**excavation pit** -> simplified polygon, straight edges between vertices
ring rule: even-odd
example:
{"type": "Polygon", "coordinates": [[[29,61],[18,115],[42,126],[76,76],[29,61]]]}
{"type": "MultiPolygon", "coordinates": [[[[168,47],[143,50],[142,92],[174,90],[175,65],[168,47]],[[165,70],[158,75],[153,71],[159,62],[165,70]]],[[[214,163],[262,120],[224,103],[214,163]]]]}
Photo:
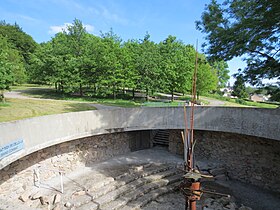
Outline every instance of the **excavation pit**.
{"type": "MultiPolygon", "coordinates": [[[[49,180],[40,180],[40,187],[34,187],[27,192],[22,192],[21,199],[11,198],[9,195],[1,196],[1,200],[5,200],[5,206],[9,209],[78,209],[84,210],[91,209],[143,209],[147,210],[158,209],[184,209],[185,200],[178,187],[182,179],[183,172],[182,167],[183,161],[181,156],[172,154],[163,147],[154,147],[154,148],[134,152],[124,155],[116,156],[105,161],[101,161],[78,169],[73,172],[63,175],[63,195],[61,192],[61,182],[60,175],[49,180]]],[[[204,194],[201,201],[198,202],[198,209],[233,209],[262,209],[277,209],[280,203],[280,199],[277,195],[265,190],[246,184],[236,181],[230,180],[225,169],[219,168],[212,162],[203,162],[197,161],[197,166],[203,171],[212,171],[216,178],[202,181],[203,188],[215,192],[223,193],[231,195],[231,198],[208,194],[204,194]],[[262,201],[254,200],[254,196],[266,198],[262,201]]]]}
{"type": "MultiPolygon", "coordinates": [[[[1,159],[0,164],[0,209],[50,209],[54,210],[63,209],[95,209],[99,205],[101,209],[127,208],[154,209],[183,209],[185,200],[181,193],[176,189],[182,177],[183,148],[181,132],[184,128],[182,108],[170,108],[120,109],[108,111],[101,110],[89,112],[73,113],[42,117],[7,123],[0,124],[1,136],[1,145],[12,145],[15,141],[24,143],[20,150],[1,159]],[[166,168],[150,174],[146,171],[158,170],[161,166],[166,168]],[[63,182],[61,186],[61,177],[63,182]]],[[[232,195],[230,199],[203,193],[202,200],[197,204],[206,209],[247,209],[242,204],[253,209],[279,209],[279,202],[280,183],[279,176],[280,172],[279,109],[275,110],[205,107],[196,107],[196,113],[194,138],[197,142],[195,148],[195,163],[201,172],[215,176],[213,180],[202,180],[202,186],[207,190],[232,195]]]]}

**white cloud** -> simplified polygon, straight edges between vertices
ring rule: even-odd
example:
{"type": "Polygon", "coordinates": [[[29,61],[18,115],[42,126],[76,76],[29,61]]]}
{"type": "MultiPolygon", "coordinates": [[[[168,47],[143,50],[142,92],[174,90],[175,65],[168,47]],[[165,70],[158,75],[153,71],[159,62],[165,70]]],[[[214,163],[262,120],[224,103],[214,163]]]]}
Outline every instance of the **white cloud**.
{"type": "Polygon", "coordinates": [[[102,11],[100,12],[101,16],[108,20],[118,23],[123,24],[121,25],[126,25],[128,24],[128,20],[119,16],[119,15],[108,10],[107,8],[103,7],[101,9],[102,11]]]}
{"type": "Polygon", "coordinates": [[[51,34],[55,34],[63,31],[67,29],[67,27],[71,25],[71,23],[64,23],[64,25],[56,26],[50,26],[49,34],[50,33],[51,34]]]}
{"type": "MultiPolygon", "coordinates": [[[[66,31],[68,26],[74,25],[71,23],[64,23],[64,25],[50,26],[49,34],[54,34],[64,31],[66,31]]],[[[93,32],[94,30],[94,26],[87,24],[82,25],[84,26],[87,32],[93,32]]]]}
{"type": "Polygon", "coordinates": [[[84,25],[84,26],[87,32],[93,32],[94,30],[94,26],[87,24],[84,25]]]}
{"type": "Polygon", "coordinates": [[[33,22],[38,22],[38,20],[29,16],[23,15],[18,14],[17,16],[22,19],[25,20],[33,22]]]}

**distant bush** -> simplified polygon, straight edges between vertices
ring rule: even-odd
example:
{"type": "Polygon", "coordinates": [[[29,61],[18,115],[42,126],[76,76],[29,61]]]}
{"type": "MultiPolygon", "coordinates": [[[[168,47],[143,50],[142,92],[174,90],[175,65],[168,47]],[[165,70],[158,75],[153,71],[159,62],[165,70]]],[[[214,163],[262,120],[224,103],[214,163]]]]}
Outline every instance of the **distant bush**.
{"type": "Polygon", "coordinates": [[[239,98],[235,99],[235,102],[242,105],[247,105],[246,101],[243,99],[237,99],[239,98]]]}

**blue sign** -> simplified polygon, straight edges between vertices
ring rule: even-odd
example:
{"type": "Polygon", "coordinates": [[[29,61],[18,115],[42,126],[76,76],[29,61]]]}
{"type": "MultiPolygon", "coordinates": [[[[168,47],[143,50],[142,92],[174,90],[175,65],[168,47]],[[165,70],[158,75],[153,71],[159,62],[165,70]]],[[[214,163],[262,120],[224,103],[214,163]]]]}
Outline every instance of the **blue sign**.
{"type": "Polygon", "coordinates": [[[0,159],[1,159],[10,155],[18,151],[23,149],[24,148],[24,144],[23,140],[19,140],[15,141],[1,147],[0,148],[0,159]]]}

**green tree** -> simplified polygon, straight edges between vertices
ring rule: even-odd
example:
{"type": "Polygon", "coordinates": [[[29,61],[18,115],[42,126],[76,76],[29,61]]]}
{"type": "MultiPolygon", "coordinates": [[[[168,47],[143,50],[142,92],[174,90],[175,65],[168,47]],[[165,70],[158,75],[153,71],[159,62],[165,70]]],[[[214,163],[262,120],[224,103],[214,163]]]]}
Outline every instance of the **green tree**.
{"type": "Polygon", "coordinates": [[[280,5],[278,0],[226,0],[223,4],[219,4],[216,0],[212,0],[210,4],[207,5],[202,15],[201,20],[197,22],[197,28],[201,31],[206,34],[206,38],[207,42],[203,45],[208,47],[205,52],[213,59],[218,59],[229,60],[235,57],[245,55],[247,62],[247,66],[244,70],[242,75],[246,81],[254,85],[262,84],[263,79],[280,79],[280,52],[279,48],[280,14],[280,5]]]}
{"type": "Polygon", "coordinates": [[[18,51],[12,48],[7,38],[0,35],[0,101],[4,100],[4,90],[8,90],[12,84],[17,83],[21,83],[24,78],[24,73],[23,60],[18,51]]]}
{"type": "Polygon", "coordinates": [[[128,40],[128,41],[124,43],[122,47],[123,55],[122,65],[123,67],[124,73],[123,75],[125,79],[124,80],[124,87],[126,87],[132,90],[132,98],[135,99],[135,89],[137,88],[137,84],[140,78],[138,73],[137,70],[136,59],[137,61],[137,50],[139,49],[139,45],[138,41],[134,40],[128,40]]]}
{"type": "Polygon", "coordinates": [[[136,66],[138,73],[139,77],[138,84],[138,88],[141,90],[145,90],[146,92],[146,99],[148,100],[149,96],[149,93],[152,93],[159,89],[160,83],[161,85],[160,68],[160,55],[159,48],[157,44],[150,40],[150,34],[145,34],[144,39],[140,41],[138,50],[137,51],[136,66]]]}
{"type": "Polygon", "coordinates": [[[279,92],[280,86],[280,82],[276,83],[278,84],[273,85],[269,85],[266,87],[265,88],[267,92],[267,94],[270,94],[271,96],[270,100],[273,101],[275,101],[280,102],[280,90],[279,92]]]}
{"type": "Polygon", "coordinates": [[[193,64],[193,60],[190,61],[188,56],[193,57],[189,54],[187,54],[187,49],[185,45],[180,41],[176,40],[176,37],[170,35],[164,41],[160,43],[161,65],[161,74],[163,78],[163,84],[162,88],[166,90],[171,93],[173,102],[174,98],[174,92],[177,91],[184,92],[185,87],[190,85],[190,81],[189,79],[194,66],[189,63],[193,64]]]}
{"type": "Polygon", "coordinates": [[[125,78],[124,78],[122,62],[123,58],[123,53],[120,46],[121,44],[121,39],[114,33],[112,29],[110,31],[101,35],[102,39],[101,41],[102,43],[102,47],[100,52],[101,54],[99,64],[101,64],[98,69],[101,69],[102,73],[102,79],[100,82],[102,86],[105,86],[108,91],[113,94],[113,98],[116,99],[118,89],[124,86],[124,82],[125,78]]]}
{"type": "Polygon", "coordinates": [[[67,30],[63,31],[66,36],[68,51],[69,59],[68,57],[67,63],[69,68],[68,71],[72,73],[68,76],[71,76],[71,87],[73,87],[72,91],[79,90],[80,95],[83,95],[83,86],[87,84],[87,80],[86,73],[87,69],[85,68],[84,67],[84,61],[86,57],[85,52],[87,43],[86,42],[86,35],[87,33],[85,28],[80,20],[76,19],[74,19],[73,24],[67,26],[67,30]]]}
{"type": "Polygon", "coordinates": [[[242,76],[242,74],[241,76],[240,74],[236,76],[236,80],[233,86],[233,90],[232,94],[233,96],[237,96],[239,98],[243,99],[248,97],[248,93],[246,92],[245,81],[242,76]]]}
{"type": "Polygon", "coordinates": [[[214,61],[211,66],[216,70],[218,79],[218,88],[222,88],[225,87],[230,78],[229,73],[230,72],[228,68],[228,64],[224,61],[214,61]]]}
{"type": "Polygon", "coordinates": [[[217,89],[218,79],[216,69],[213,69],[207,61],[204,55],[203,54],[199,54],[198,58],[198,62],[197,79],[196,85],[197,99],[199,99],[199,96],[203,94],[208,93],[217,89]]]}
{"type": "MultiPolygon", "coordinates": [[[[14,25],[9,24],[4,21],[0,21],[0,35],[1,35],[7,38],[8,42],[10,43],[10,47],[14,48],[14,49],[18,50],[19,55],[22,56],[24,62],[24,66],[28,76],[29,74],[29,67],[31,54],[36,50],[37,44],[30,35],[26,34],[20,27],[19,25],[15,23],[14,25]]],[[[21,76],[25,77],[24,75],[21,76]]]]}

